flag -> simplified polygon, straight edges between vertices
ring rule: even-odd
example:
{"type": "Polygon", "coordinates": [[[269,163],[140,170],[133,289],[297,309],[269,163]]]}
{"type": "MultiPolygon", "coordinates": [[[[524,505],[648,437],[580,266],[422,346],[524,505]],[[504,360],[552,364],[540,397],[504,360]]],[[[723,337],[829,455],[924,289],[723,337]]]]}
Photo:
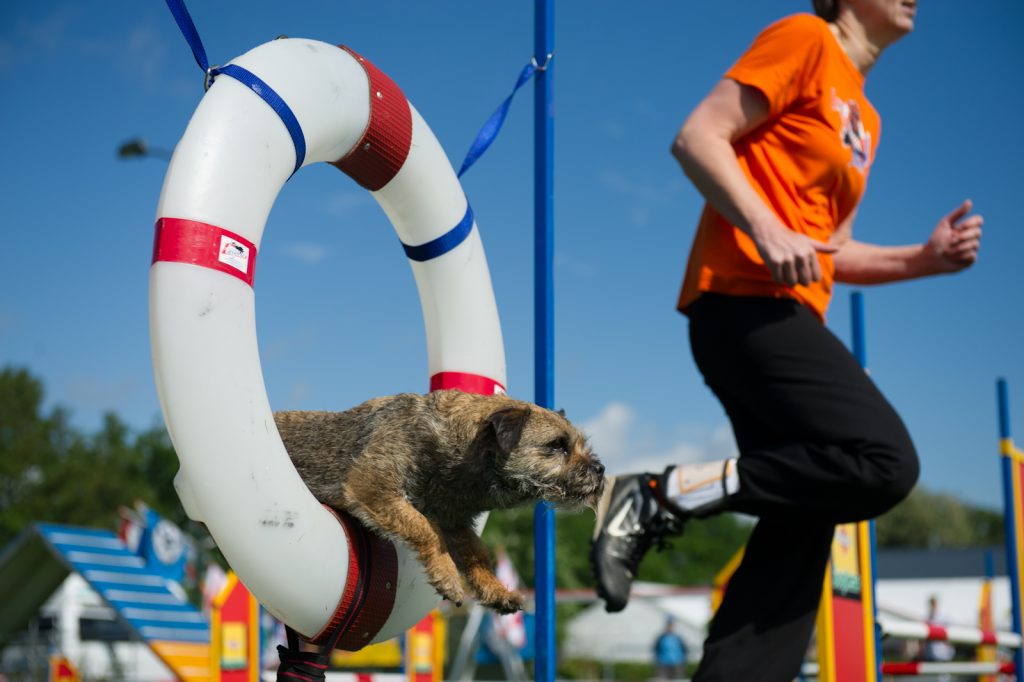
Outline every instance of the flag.
{"type": "Polygon", "coordinates": [[[228,575],[216,562],[211,562],[207,567],[202,582],[201,589],[203,600],[203,612],[209,612],[213,602],[227,584],[228,582],[228,575]]]}
{"type": "MultiPolygon", "coordinates": [[[[522,610],[515,613],[492,618],[493,627],[495,634],[509,644],[510,648],[515,652],[521,649],[527,644],[527,634],[522,610]]],[[[497,557],[495,575],[504,586],[511,590],[518,590],[520,579],[513,565],[504,548],[499,547],[496,553],[497,557]]]]}
{"type": "MultiPolygon", "coordinates": [[[[138,552],[141,543],[142,537],[146,527],[144,518],[142,514],[134,509],[123,505],[118,507],[119,523],[117,535],[131,552],[138,552]]],[[[143,504],[137,501],[136,506],[143,504]]]]}

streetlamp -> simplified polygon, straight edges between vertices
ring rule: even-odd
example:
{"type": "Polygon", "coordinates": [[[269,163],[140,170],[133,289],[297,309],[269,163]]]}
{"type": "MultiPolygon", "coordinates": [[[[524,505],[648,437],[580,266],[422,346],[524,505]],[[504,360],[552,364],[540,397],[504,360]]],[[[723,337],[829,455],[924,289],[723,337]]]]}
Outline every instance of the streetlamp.
{"type": "Polygon", "coordinates": [[[137,158],[152,157],[161,159],[167,161],[171,160],[171,152],[165,149],[157,147],[152,147],[142,138],[134,138],[121,144],[117,151],[117,157],[123,160],[137,158]]]}

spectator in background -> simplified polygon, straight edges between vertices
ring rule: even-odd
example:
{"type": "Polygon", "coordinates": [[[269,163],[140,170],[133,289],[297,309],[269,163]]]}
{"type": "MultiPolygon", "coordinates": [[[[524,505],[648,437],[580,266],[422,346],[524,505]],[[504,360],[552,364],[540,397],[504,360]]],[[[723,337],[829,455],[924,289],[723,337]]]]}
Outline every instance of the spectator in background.
{"type": "Polygon", "coordinates": [[[665,680],[682,679],[685,675],[685,666],[687,655],[686,646],[682,639],[674,629],[674,619],[670,616],[666,621],[664,629],[655,641],[654,648],[655,671],[656,679],[665,680]]]}
{"type": "MultiPolygon", "coordinates": [[[[921,657],[923,661],[938,662],[944,662],[953,660],[955,653],[955,647],[947,641],[926,641],[922,648],[921,657]]],[[[941,626],[949,625],[948,620],[939,611],[937,595],[933,594],[928,597],[928,606],[926,620],[929,624],[941,626]]]]}

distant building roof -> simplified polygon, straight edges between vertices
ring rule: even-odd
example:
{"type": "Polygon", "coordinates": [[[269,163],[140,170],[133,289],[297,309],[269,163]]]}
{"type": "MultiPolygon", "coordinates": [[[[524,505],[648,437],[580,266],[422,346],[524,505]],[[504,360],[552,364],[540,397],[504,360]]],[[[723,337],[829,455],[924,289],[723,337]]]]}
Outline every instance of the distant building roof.
{"type": "Polygon", "coordinates": [[[982,548],[950,549],[893,549],[879,550],[876,554],[876,579],[911,579],[967,577],[984,577],[986,570],[986,555],[991,553],[995,576],[1007,576],[1004,550],[1000,547],[982,548]]]}

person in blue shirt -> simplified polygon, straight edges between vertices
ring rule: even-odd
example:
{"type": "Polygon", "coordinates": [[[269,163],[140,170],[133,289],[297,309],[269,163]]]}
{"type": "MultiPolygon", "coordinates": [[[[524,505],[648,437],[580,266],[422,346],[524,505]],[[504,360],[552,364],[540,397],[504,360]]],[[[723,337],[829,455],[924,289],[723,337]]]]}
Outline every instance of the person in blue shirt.
{"type": "Polygon", "coordinates": [[[655,641],[654,648],[655,669],[656,679],[664,680],[682,679],[685,675],[685,666],[687,654],[686,647],[682,639],[674,630],[674,620],[670,617],[666,622],[664,630],[655,641]]]}

